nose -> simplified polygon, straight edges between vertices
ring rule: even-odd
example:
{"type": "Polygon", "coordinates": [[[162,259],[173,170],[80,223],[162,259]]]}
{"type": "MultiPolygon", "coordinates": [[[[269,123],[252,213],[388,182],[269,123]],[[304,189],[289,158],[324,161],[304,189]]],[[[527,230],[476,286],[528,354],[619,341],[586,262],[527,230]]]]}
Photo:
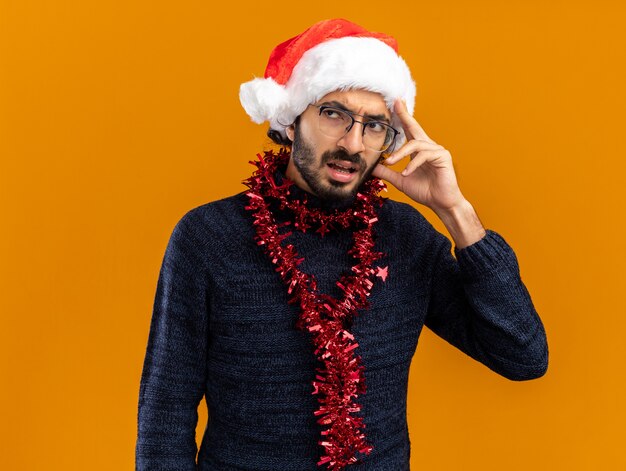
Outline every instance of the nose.
{"type": "Polygon", "coordinates": [[[337,142],[338,146],[345,150],[349,155],[353,155],[366,151],[363,142],[363,131],[362,124],[358,122],[355,122],[349,131],[337,142]]]}

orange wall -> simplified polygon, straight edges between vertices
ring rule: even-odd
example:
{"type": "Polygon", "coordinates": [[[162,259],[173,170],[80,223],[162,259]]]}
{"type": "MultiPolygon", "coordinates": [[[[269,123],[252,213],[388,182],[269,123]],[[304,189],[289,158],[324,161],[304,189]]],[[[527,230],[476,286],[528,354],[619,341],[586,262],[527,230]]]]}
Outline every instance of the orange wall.
{"type": "MultiPolygon", "coordinates": [[[[623,1],[471,1],[359,2],[297,2],[291,5],[230,2],[213,8],[209,2],[0,0],[0,199],[1,223],[0,434],[0,470],[133,470],[138,388],[159,267],[172,226],[190,208],[244,189],[240,183],[253,168],[246,162],[267,145],[264,126],[253,125],[238,103],[238,84],[262,74],[270,48],[321,18],[344,16],[369,28],[394,34],[418,84],[415,116],[430,136],[451,151],[462,189],[486,226],[503,234],[518,253],[522,274],[547,329],[551,356],[546,377],[520,384],[501,378],[425,330],[411,372],[409,411],[413,467],[417,470],[626,470],[622,430],[625,420],[624,333],[624,238],[623,147],[626,73],[623,1]]],[[[442,229],[429,210],[425,215],[442,229]]]]}

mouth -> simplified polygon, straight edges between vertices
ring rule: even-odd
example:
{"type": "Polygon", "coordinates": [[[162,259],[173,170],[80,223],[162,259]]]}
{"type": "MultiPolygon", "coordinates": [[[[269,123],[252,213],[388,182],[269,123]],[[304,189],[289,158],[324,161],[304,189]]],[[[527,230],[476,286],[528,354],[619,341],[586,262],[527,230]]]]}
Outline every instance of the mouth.
{"type": "Polygon", "coordinates": [[[347,183],[351,181],[355,178],[357,174],[360,166],[356,163],[344,160],[334,160],[327,163],[328,172],[331,178],[337,181],[347,183]]]}
{"type": "Polygon", "coordinates": [[[348,173],[355,173],[358,169],[358,164],[347,161],[333,161],[326,164],[329,166],[329,167],[339,172],[348,173]]]}

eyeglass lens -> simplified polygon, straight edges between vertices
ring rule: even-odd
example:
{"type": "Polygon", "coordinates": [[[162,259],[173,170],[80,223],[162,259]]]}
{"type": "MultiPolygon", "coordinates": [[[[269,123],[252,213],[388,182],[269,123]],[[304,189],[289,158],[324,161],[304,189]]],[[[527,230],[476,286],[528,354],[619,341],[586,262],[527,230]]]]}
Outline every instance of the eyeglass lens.
{"type": "Polygon", "coordinates": [[[350,131],[355,122],[361,122],[363,126],[363,145],[369,149],[383,152],[390,147],[394,139],[396,133],[393,128],[385,123],[365,118],[361,121],[356,121],[351,114],[343,110],[336,108],[321,106],[319,114],[319,128],[321,132],[330,137],[340,139],[350,131]]]}

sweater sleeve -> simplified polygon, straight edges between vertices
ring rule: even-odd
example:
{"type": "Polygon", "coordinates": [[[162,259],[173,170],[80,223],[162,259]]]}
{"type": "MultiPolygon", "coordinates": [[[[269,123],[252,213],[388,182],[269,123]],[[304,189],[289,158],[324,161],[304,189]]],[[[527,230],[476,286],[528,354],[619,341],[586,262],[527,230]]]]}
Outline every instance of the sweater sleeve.
{"type": "Polygon", "coordinates": [[[455,248],[456,261],[450,251],[451,243],[444,235],[438,249],[438,261],[434,269],[431,300],[424,324],[438,335],[470,356],[504,377],[513,380],[527,380],[540,377],[546,372],[548,363],[548,349],[545,329],[534,307],[530,296],[521,279],[517,260],[513,250],[498,233],[487,229],[487,234],[480,241],[461,249],[455,248]]]}
{"type": "Polygon", "coordinates": [[[205,385],[208,319],[205,268],[199,238],[195,235],[192,215],[188,212],[176,225],[170,237],[159,274],[139,392],[138,417],[138,432],[136,446],[136,471],[196,471],[196,449],[195,433],[198,419],[197,408],[204,394],[205,385]]]}

